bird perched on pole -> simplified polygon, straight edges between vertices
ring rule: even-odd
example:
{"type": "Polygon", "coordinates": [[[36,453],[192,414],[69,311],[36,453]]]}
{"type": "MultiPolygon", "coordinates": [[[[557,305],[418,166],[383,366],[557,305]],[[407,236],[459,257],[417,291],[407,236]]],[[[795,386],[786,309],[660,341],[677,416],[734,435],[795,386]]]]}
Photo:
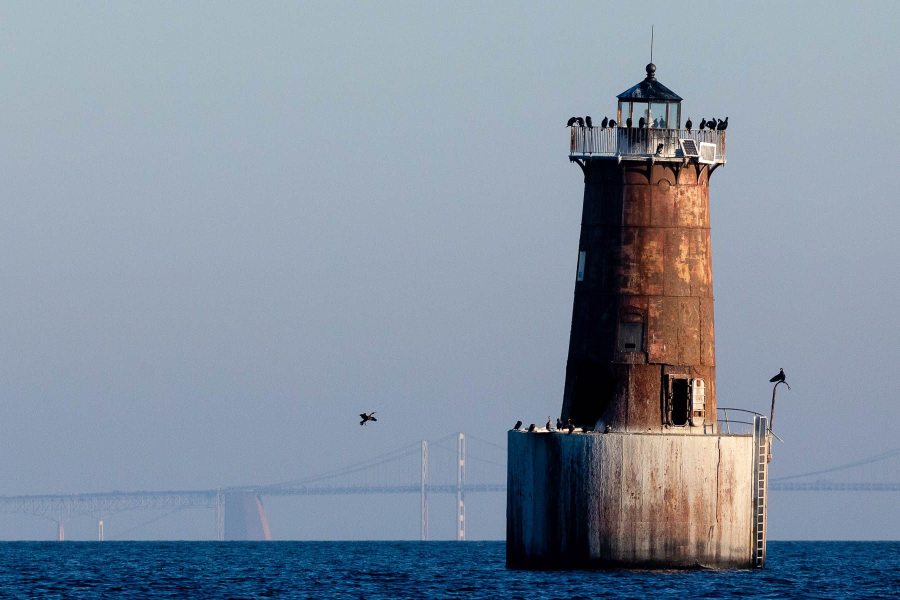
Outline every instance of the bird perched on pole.
{"type": "Polygon", "coordinates": [[[585,122],[583,118],[579,117],[577,119],[577,123],[579,127],[583,127],[585,126],[585,122]]]}
{"type": "Polygon", "coordinates": [[[699,125],[699,130],[704,130],[706,126],[707,123],[705,118],[703,119],[702,119],[700,124],[699,125]]]}
{"type": "Polygon", "coordinates": [[[607,126],[609,121],[607,117],[604,117],[601,123],[601,129],[605,129],[607,126]]]}
{"type": "Polygon", "coordinates": [[[535,428],[535,424],[533,423],[529,425],[528,432],[530,433],[534,432],[535,428]]]}
{"type": "Polygon", "coordinates": [[[626,119],[626,127],[630,129],[632,127],[632,123],[633,123],[631,116],[626,119]]]}
{"type": "Polygon", "coordinates": [[[645,128],[646,124],[646,121],[644,117],[641,117],[639,120],[638,125],[639,129],[641,129],[645,128]]]}
{"type": "Polygon", "coordinates": [[[780,369],[778,374],[771,378],[770,381],[771,382],[775,383],[784,382],[786,378],[783,369],[780,369]]]}
{"type": "Polygon", "coordinates": [[[572,423],[570,417],[568,420],[567,418],[567,423],[568,433],[570,434],[574,432],[575,427],[572,423]]]}
{"type": "Polygon", "coordinates": [[[551,416],[548,416],[548,420],[545,427],[547,431],[550,431],[551,429],[552,423],[551,416]]]}
{"type": "Polygon", "coordinates": [[[614,120],[610,120],[609,124],[609,128],[615,128],[616,124],[616,121],[614,120]]]}
{"type": "Polygon", "coordinates": [[[689,115],[688,118],[685,124],[686,130],[690,132],[693,124],[689,115]]]}
{"type": "Polygon", "coordinates": [[[577,123],[578,117],[571,117],[567,122],[566,128],[567,127],[571,127],[577,123]]]}
{"type": "Polygon", "coordinates": [[[518,420],[515,425],[513,429],[516,431],[517,431],[521,428],[522,424],[522,420],[518,420]]]}
{"type": "Polygon", "coordinates": [[[361,419],[360,426],[366,425],[367,421],[377,422],[377,419],[373,415],[377,413],[373,412],[368,414],[364,413],[360,414],[361,419]]]}
{"type": "Polygon", "coordinates": [[[561,419],[562,418],[557,418],[556,424],[556,428],[558,431],[563,429],[563,425],[561,419]]]}
{"type": "Polygon", "coordinates": [[[590,116],[586,116],[585,118],[585,122],[587,127],[592,127],[592,120],[590,116]]]}
{"type": "Polygon", "coordinates": [[[724,130],[727,128],[728,124],[728,117],[727,116],[723,123],[721,120],[717,128],[719,130],[724,130]]]}

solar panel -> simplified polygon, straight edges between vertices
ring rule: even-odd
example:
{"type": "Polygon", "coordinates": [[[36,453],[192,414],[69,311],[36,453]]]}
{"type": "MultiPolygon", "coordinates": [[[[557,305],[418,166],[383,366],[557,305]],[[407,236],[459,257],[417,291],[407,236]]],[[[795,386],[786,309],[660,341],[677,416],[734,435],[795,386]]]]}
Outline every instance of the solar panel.
{"type": "Polygon", "coordinates": [[[695,140],[691,139],[680,139],[682,149],[684,156],[695,157],[699,156],[699,152],[695,140]]]}
{"type": "Polygon", "coordinates": [[[715,157],[716,145],[711,143],[702,143],[701,141],[700,145],[699,162],[707,164],[715,164],[715,157]]]}

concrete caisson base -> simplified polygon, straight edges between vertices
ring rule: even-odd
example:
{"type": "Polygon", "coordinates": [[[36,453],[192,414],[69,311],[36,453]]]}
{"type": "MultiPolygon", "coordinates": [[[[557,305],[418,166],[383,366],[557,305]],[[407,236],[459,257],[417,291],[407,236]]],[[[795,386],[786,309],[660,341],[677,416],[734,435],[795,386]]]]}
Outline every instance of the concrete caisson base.
{"type": "Polygon", "coordinates": [[[751,568],[752,517],[753,439],[750,435],[686,435],[614,433],[528,433],[513,431],[508,434],[507,566],[517,568],[637,567],[642,568],[751,568]]]}

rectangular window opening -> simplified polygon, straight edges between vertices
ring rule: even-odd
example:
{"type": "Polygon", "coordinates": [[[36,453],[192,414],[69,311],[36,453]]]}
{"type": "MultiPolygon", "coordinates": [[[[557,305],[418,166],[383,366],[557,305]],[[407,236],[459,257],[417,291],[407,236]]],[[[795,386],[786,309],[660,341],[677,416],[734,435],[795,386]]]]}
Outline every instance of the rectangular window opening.
{"type": "Polygon", "coordinates": [[[586,251],[580,251],[579,254],[577,274],[577,281],[583,281],[584,277],[586,256],[586,251]]]}
{"type": "Polygon", "coordinates": [[[691,403],[689,381],[687,378],[675,378],[671,380],[672,414],[671,420],[673,425],[682,427],[688,424],[691,408],[691,403]]]}
{"type": "Polygon", "coordinates": [[[636,322],[620,322],[619,327],[619,352],[642,352],[644,349],[643,341],[644,337],[644,325],[641,320],[636,322]]]}

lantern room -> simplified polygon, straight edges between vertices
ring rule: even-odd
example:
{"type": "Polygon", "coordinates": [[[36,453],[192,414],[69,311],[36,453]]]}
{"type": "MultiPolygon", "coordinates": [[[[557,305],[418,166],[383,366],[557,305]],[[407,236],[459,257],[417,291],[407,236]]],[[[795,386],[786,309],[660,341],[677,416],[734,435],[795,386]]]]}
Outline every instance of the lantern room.
{"type": "Polygon", "coordinates": [[[646,127],[661,129],[681,129],[681,104],[682,98],[658,81],[655,76],[656,66],[651,63],[646,66],[646,78],[618,96],[618,122],[622,127],[627,123],[627,119],[632,118],[632,126],[637,127],[641,118],[645,120],[646,127]]]}

